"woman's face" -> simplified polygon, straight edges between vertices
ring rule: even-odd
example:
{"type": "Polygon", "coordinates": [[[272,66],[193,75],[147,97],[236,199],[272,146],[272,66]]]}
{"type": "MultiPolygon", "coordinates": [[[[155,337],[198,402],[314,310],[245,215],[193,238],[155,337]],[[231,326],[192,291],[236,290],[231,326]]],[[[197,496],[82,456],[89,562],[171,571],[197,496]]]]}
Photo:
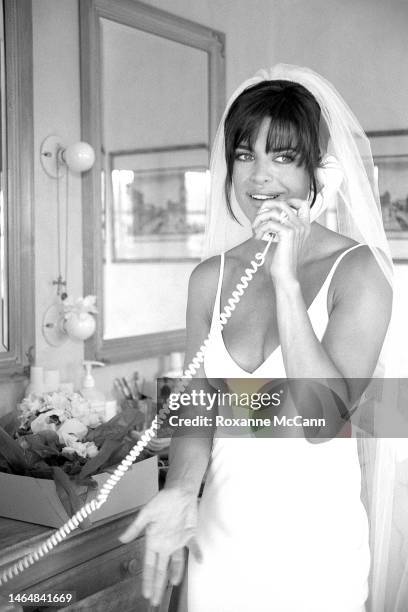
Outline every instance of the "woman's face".
{"type": "Polygon", "coordinates": [[[267,138],[270,121],[267,117],[261,124],[257,138],[251,151],[246,143],[241,143],[235,152],[232,181],[237,200],[246,217],[252,222],[261,206],[267,201],[271,201],[275,199],[286,201],[290,198],[308,199],[310,182],[309,175],[303,166],[297,166],[297,153],[292,150],[271,151],[266,153],[267,138]]]}

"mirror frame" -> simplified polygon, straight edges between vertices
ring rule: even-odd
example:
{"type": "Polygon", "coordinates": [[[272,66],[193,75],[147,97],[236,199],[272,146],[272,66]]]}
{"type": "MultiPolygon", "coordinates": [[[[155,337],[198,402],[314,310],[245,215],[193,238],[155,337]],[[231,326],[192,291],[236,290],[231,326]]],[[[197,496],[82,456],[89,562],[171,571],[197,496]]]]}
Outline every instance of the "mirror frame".
{"type": "Polygon", "coordinates": [[[84,295],[92,294],[97,296],[98,315],[96,333],[85,345],[86,358],[115,363],[151,357],[185,350],[185,329],[103,340],[103,247],[101,221],[102,211],[101,184],[101,134],[102,119],[101,78],[102,71],[100,50],[101,40],[99,19],[104,18],[205,51],[208,55],[209,121],[209,146],[213,141],[225,104],[225,34],[147,5],[135,0],[80,0],[81,97],[82,138],[93,146],[96,153],[96,161],[92,169],[82,177],[83,224],[83,255],[84,295]]]}
{"type": "Polygon", "coordinates": [[[5,72],[6,92],[4,97],[6,105],[6,152],[7,172],[6,189],[7,211],[7,229],[8,309],[9,331],[8,350],[0,354],[0,382],[18,379],[28,374],[26,366],[33,361],[35,334],[34,256],[33,219],[33,153],[34,149],[33,128],[33,112],[32,19],[31,2],[24,0],[4,0],[5,60],[5,72]]]}

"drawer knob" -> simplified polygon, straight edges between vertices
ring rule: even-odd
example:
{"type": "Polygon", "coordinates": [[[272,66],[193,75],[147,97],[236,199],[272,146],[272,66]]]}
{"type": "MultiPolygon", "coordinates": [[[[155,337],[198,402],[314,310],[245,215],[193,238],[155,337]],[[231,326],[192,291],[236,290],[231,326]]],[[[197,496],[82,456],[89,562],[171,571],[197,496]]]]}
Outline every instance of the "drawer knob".
{"type": "Polygon", "coordinates": [[[127,573],[131,575],[135,575],[139,573],[141,570],[139,563],[136,559],[129,559],[131,560],[124,561],[122,564],[122,569],[127,573]]]}

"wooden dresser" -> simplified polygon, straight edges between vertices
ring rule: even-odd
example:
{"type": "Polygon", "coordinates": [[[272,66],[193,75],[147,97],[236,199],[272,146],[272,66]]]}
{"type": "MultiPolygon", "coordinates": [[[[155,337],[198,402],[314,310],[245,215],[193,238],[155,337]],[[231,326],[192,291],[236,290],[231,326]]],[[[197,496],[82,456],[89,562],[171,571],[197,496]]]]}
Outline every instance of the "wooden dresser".
{"type": "MultiPolygon", "coordinates": [[[[171,593],[169,587],[159,608],[152,608],[141,594],[141,586],[143,551],[143,536],[128,544],[122,545],[117,538],[137,515],[137,511],[119,515],[97,523],[86,531],[78,529],[46,556],[0,589],[0,595],[7,600],[9,593],[46,593],[58,591],[70,591],[75,593],[75,602],[67,605],[41,607],[41,605],[31,603],[29,608],[20,603],[21,609],[31,612],[61,610],[72,612],[167,612],[171,593]]],[[[41,542],[54,531],[49,528],[18,521],[0,518],[0,571],[7,567],[41,542]]],[[[3,607],[3,610],[18,609],[14,608],[3,607]]]]}

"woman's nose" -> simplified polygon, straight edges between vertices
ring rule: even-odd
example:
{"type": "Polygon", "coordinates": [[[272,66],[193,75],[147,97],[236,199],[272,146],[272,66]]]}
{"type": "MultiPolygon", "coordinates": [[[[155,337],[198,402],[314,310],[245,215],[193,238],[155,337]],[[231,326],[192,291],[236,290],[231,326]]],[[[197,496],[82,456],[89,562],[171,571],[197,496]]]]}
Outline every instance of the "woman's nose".
{"type": "Polygon", "coordinates": [[[266,161],[258,161],[254,164],[252,173],[251,178],[254,184],[262,186],[266,183],[272,182],[276,178],[272,162],[266,161]]]}

